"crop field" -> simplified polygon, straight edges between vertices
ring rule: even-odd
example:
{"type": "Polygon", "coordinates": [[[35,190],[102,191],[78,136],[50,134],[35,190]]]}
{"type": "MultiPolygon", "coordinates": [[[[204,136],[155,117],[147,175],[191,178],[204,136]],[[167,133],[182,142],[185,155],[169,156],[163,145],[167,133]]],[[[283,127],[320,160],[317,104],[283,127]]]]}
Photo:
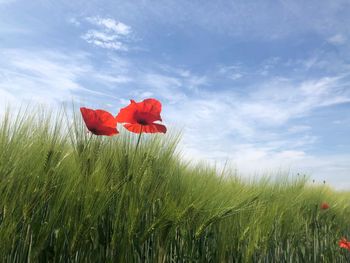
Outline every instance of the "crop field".
{"type": "Polygon", "coordinates": [[[126,132],[110,137],[93,135],[87,132],[80,115],[76,113],[72,122],[68,122],[65,113],[49,114],[44,110],[18,114],[4,113],[0,123],[0,262],[267,262],[350,262],[350,251],[339,247],[339,239],[350,238],[350,194],[334,190],[326,185],[317,185],[309,182],[307,176],[291,177],[286,174],[281,174],[273,179],[267,176],[254,180],[247,180],[230,170],[218,172],[215,168],[205,164],[195,164],[185,161],[176,146],[181,137],[169,130],[167,134],[146,134],[141,137],[126,132]]]}

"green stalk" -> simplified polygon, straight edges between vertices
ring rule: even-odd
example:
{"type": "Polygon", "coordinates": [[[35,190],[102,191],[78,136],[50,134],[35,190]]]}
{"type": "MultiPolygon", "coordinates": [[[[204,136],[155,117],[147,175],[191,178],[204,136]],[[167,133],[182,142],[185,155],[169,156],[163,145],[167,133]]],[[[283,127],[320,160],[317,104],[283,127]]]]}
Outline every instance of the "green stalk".
{"type": "Polygon", "coordinates": [[[142,132],[142,125],[141,127],[141,131],[138,137],[138,138],[135,150],[135,155],[133,156],[135,156],[139,145],[141,140],[142,132]]]}

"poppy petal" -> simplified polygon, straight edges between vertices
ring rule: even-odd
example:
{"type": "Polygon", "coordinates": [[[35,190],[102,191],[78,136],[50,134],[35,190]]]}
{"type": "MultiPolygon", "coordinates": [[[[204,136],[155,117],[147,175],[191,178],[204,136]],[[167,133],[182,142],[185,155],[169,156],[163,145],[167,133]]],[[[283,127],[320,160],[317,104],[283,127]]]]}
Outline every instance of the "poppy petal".
{"type": "Polygon", "coordinates": [[[165,126],[160,124],[153,123],[149,125],[142,125],[137,123],[135,124],[125,124],[124,127],[130,131],[136,133],[166,133],[167,130],[165,126]]]}
{"type": "Polygon", "coordinates": [[[116,121],[120,123],[136,123],[136,120],[134,115],[137,110],[136,102],[132,100],[131,99],[131,103],[127,106],[121,109],[116,117],[116,121]]]}
{"type": "Polygon", "coordinates": [[[125,124],[124,127],[131,132],[135,133],[139,133],[138,134],[142,132],[143,132],[143,127],[142,125],[137,123],[132,123],[134,124],[125,124]]]}
{"type": "Polygon", "coordinates": [[[102,123],[106,126],[110,127],[115,128],[117,124],[117,122],[114,116],[110,113],[106,111],[102,110],[95,110],[96,114],[98,117],[101,123],[102,123]]]}
{"type": "Polygon", "coordinates": [[[148,112],[141,112],[137,111],[134,113],[134,117],[137,122],[141,124],[150,124],[156,121],[160,120],[160,116],[156,116],[148,112]]]}
{"type": "Polygon", "coordinates": [[[344,238],[342,238],[339,242],[339,246],[342,248],[348,249],[350,252],[350,242],[348,241],[344,238]]]}
{"type": "Polygon", "coordinates": [[[161,104],[158,100],[154,99],[146,99],[141,102],[135,102],[134,100],[130,100],[130,104],[127,106],[121,109],[117,116],[116,115],[117,122],[122,123],[136,123],[140,119],[144,120],[148,123],[151,123],[155,121],[160,121],[162,120],[160,115],[161,109],[161,104]]]}
{"type": "Polygon", "coordinates": [[[139,103],[138,105],[138,109],[143,112],[147,112],[153,115],[158,117],[158,119],[156,119],[161,121],[160,114],[162,107],[161,103],[157,100],[152,98],[148,99],[146,99],[139,103]]]}
{"type": "Polygon", "coordinates": [[[119,133],[117,129],[116,128],[108,127],[100,127],[97,131],[96,129],[94,134],[99,135],[111,136],[115,135],[119,133]]]}
{"type": "Polygon", "coordinates": [[[150,117],[148,117],[153,119],[153,121],[158,121],[156,120],[162,121],[160,114],[162,108],[161,104],[158,100],[154,99],[150,98],[152,99],[146,99],[139,103],[138,106],[139,111],[148,113],[150,117]]]}
{"type": "Polygon", "coordinates": [[[153,122],[162,120],[160,114],[162,107],[161,103],[158,100],[150,98],[151,99],[146,99],[141,102],[135,102],[134,100],[130,100],[130,104],[126,107],[122,108],[116,117],[117,122],[121,123],[125,123],[124,127],[130,131],[136,133],[159,133],[166,133],[167,130],[165,126],[153,122]]]}
{"type": "Polygon", "coordinates": [[[91,109],[83,107],[81,107],[80,110],[84,121],[86,125],[89,130],[94,128],[97,125],[98,121],[96,117],[95,111],[91,109]]]}
{"type": "Polygon", "coordinates": [[[330,208],[329,204],[325,202],[321,203],[320,209],[321,208],[322,210],[326,210],[330,208]]]}
{"type": "Polygon", "coordinates": [[[162,125],[163,124],[151,123],[153,124],[145,125],[144,124],[143,128],[142,132],[147,133],[166,133],[167,129],[166,126],[162,125]]]}
{"type": "Polygon", "coordinates": [[[102,135],[111,136],[119,133],[117,129],[116,128],[116,121],[112,114],[106,111],[102,110],[94,110],[82,107],[81,109],[80,107],[81,114],[82,112],[83,119],[89,131],[96,135],[102,135]]]}

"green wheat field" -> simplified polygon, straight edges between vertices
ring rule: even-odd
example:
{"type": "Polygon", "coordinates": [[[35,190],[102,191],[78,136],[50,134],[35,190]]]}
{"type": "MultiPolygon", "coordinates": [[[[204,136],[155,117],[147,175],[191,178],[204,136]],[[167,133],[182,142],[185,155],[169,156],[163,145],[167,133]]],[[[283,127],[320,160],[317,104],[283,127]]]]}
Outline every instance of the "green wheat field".
{"type": "Polygon", "coordinates": [[[255,180],[248,180],[228,169],[223,172],[203,163],[195,164],[185,161],[177,147],[180,136],[171,131],[165,135],[144,135],[136,151],[137,135],[125,133],[113,137],[95,136],[88,134],[80,115],[76,114],[73,121],[68,122],[66,113],[49,114],[45,109],[15,114],[8,112],[2,116],[0,124],[0,262],[270,262],[350,262],[350,252],[339,247],[338,242],[341,237],[350,237],[350,193],[333,190],[330,186],[311,184],[305,176],[288,177],[288,174],[281,174],[275,179],[266,176],[255,180]],[[321,202],[328,202],[330,209],[320,209],[321,202]]]}

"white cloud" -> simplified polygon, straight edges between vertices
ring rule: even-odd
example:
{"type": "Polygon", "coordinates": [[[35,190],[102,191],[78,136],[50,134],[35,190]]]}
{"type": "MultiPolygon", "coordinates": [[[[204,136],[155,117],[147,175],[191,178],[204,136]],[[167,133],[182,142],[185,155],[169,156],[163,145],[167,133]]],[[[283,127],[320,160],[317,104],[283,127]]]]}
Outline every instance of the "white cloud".
{"type": "Polygon", "coordinates": [[[300,91],[306,96],[318,97],[321,96],[328,95],[328,94],[332,88],[332,87],[337,86],[339,78],[340,77],[324,77],[320,79],[314,79],[305,81],[301,83],[300,87],[300,91]]]}
{"type": "Polygon", "coordinates": [[[145,97],[140,95],[145,91],[153,93],[157,97],[165,99],[170,104],[174,104],[185,101],[193,93],[198,93],[202,87],[208,85],[208,80],[207,76],[193,74],[191,71],[165,65],[156,65],[142,65],[142,68],[149,68],[140,70],[137,65],[129,65],[128,72],[132,75],[128,76],[136,83],[141,84],[141,88],[135,88],[132,93],[139,98],[145,97]]]}
{"type": "Polygon", "coordinates": [[[199,76],[189,75],[185,81],[186,82],[185,85],[190,89],[195,90],[199,90],[197,89],[201,86],[205,86],[208,85],[208,78],[205,76],[199,76]]]}
{"type": "Polygon", "coordinates": [[[84,39],[89,43],[102,48],[117,50],[121,50],[126,51],[128,50],[126,46],[121,42],[117,41],[104,41],[97,38],[93,35],[84,35],[83,38],[84,39]]]}
{"type": "Polygon", "coordinates": [[[117,99],[108,89],[110,85],[127,83],[130,80],[122,74],[103,72],[99,69],[94,68],[91,63],[87,54],[76,52],[67,54],[59,51],[45,50],[40,50],[0,49],[0,55],[2,59],[0,62],[0,77],[1,110],[7,104],[14,105],[30,103],[38,103],[55,107],[59,105],[63,102],[70,102],[74,99],[79,100],[83,99],[87,103],[91,103],[91,100],[97,103],[102,96],[104,101],[113,100],[117,99]],[[92,88],[81,83],[93,83],[92,88]],[[106,86],[106,90],[100,88],[106,86]]]}
{"type": "Polygon", "coordinates": [[[166,25],[180,29],[192,27],[201,28],[207,31],[244,39],[244,41],[255,40],[272,40],[289,38],[296,43],[307,34],[311,32],[312,34],[322,36],[326,38],[333,34],[335,30],[346,35],[349,33],[349,8],[347,0],[319,1],[315,0],[311,0],[307,2],[300,0],[283,0],[275,2],[265,1],[255,1],[247,3],[244,1],[205,1],[204,3],[200,1],[172,0],[168,0],[165,5],[162,1],[153,1],[151,5],[148,1],[139,1],[137,5],[131,1],[120,2],[116,3],[115,11],[116,15],[143,23],[147,27],[151,27],[155,21],[160,24],[166,25]]]}
{"type": "MultiPolygon", "coordinates": [[[[50,104],[73,97],[71,91],[78,90],[82,88],[77,82],[77,77],[88,69],[82,66],[74,63],[71,56],[66,56],[60,53],[48,51],[49,52],[41,51],[40,53],[28,52],[21,50],[1,50],[1,55],[4,62],[0,64],[0,71],[4,77],[0,81],[0,89],[11,95],[22,102],[27,101],[33,101],[45,104],[50,104]]],[[[74,58],[80,61],[79,55],[74,58]]]]}
{"type": "Polygon", "coordinates": [[[240,79],[246,74],[243,69],[242,65],[238,64],[234,64],[236,65],[225,66],[221,66],[218,71],[219,74],[224,76],[232,80],[236,80],[240,79]]]}
{"type": "Polygon", "coordinates": [[[307,125],[294,125],[288,128],[288,132],[293,134],[296,133],[301,133],[306,131],[310,131],[311,129],[311,127],[307,125]]]}
{"type": "Polygon", "coordinates": [[[74,17],[72,17],[68,19],[68,22],[78,27],[79,26],[81,25],[80,21],[76,18],[74,17]]]}
{"type": "Polygon", "coordinates": [[[261,75],[262,76],[267,76],[275,69],[278,64],[279,61],[280,63],[280,58],[278,57],[272,57],[268,59],[264,61],[263,61],[258,70],[257,74],[261,75]]]}
{"type": "Polygon", "coordinates": [[[4,89],[1,88],[1,81],[0,84],[0,117],[4,112],[4,110],[8,107],[15,107],[19,106],[21,102],[20,99],[13,94],[4,89]]]}
{"type": "MultiPolygon", "coordinates": [[[[160,75],[169,77],[178,81],[178,85],[177,86],[183,88],[181,89],[188,90],[198,92],[204,86],[208,86],[209,84],[209,80],[208,76],[204,75],[197,75],[192,72],[189,70],[181,68],[168,66],[169,65],[161,65],[160,68],[161,74],[160,75]]],[[[157,72],[156,75],[158,75],[157,72]]]]}
{"type": "MultiPolygon", "coordinates": [[[[196,136],[192,136],[187,142],[182,142],[181,146],[184,158],[196,161],[202,161],[204,160],[210,164],[214,165],[220,169],[227,166],[234,170],[238,171],[239,175],[246,178],[251,176],[255,178],[266,175],[279,175],[281,172],[285,174],[289,173],[294,174],[298,173],[305,174],[316,181],[316,183],[322,183],[324,179],[330,185],[339,189],[348,189],[350,186],[349,178],[350,174],[350,155],[333,154],[321,156],[308,153],[302,150],[288,150],[287,144],[283,146],[284,150],[280,150],[266,146],[260,147],[255,144],[234,144],[229,140],[218,133],[216,139],[211,142],[207,140],[202,141],[202,147],[195,146],[189,142],[196,136]],[[214,148],[212,144],[215,144],[214,148]]],[[[290,138],[288,144],[292,144],[293,140],[290,138]]],[[[215,133],[215,129],[210,131],[215,133]]],[[[212,128],[209,125],[208,129],[212,128]]]]}
{"type": "Polygon", "coordinates": [[[337,34],[327,39],[328,42],[335,45],[340,45],[345,44],[347,39],[346,38],[344,35],[340,34],[337,34]]]}
{"type": "Polygon", "coordinates": [[[109,18],[94,17],[90,17],[86,19],[93,24],[97,25],[102,26],[103,29],[107,31],[112,31],[116,33],[118,35],[129,35],[131,32],[131,27],[121,22],[119,22],[113,19],[109,18]]]}
{"type": "MultiPolygon", "coordinates": [[[[348,79],[344,76],[336,76],[311,79],[298,82],[287,78],[273,78],[246,90],[244,97],[234,89],[228,90],[203,91],[195,97],[184,98],[171,105],[167,105],[164,113],[169,124],[179,127],[183,127],[183,139],[181,143],[181,148],[185,158],[192,159],[196,161],[205,160],[213,164],[223,165],[227,160],[243,174],[259,174],[275,172],[281,170],[289,171],[304,172],[320,180],[324,178],[333,185],[340,187],[337,181],[326,175],[322,170],[321,162],[317,162],[318,155],[309,154],[308,150],[318,142],[320,138],[313,135],[311,126],[297,123],[307,121],[306,117],[319,107],[326,107],[350,101],[350,94],[346,84],[348,79]],[[293,120],[293,126],[289,125],[293,120]]],[[[337,171],[343,162],[334,157],[327,172],[337,171]]],[[[346,182],[345,174],[350,172],[348,165],[339,175],[339,180],[346,182]]]]}
{"type": "MultiPolygon", "coordinates": [[[[180,99],[175,105],[171,113],[171,119],[181,121],[182,116],[186,116],[184,122],[188,128],[193,130],[196,134],[200,134],[199,145],[206,133],[224,136],[231,134],[245,139],[254,138],[260,139],[267,135],[261,129],[268,131],[278,128],[292,120],[297,120],[306,116],[316,109],[321,107],[325,107],[350,101],[350,95],[346,87],[343,87],[343,79],[336,77],[332,78],[326,77],[318,80],[314,80],[304,81],[300,83],[294,83],[290,80],[282,79],[273,79],[259,85],[243,96],[233,90],[225,91],[209,91],[196,94],[196,98],[180,99]]],[[[159,76],[149,75],[149,82],[156,82],[159,87],[171,87],[176,90],[183,86],[179,80],[159,78],[159,76]]],[[[294,127],[288,129],[290,133],[298,133],[310,131],[310,126],[300,125],[294,125],[294,127]]]]}
{"type": "Polygon", "coordinates": [[[115,76],[111,74],[106,74],[98,73],[94,75],[94,77],[103,81],[107,83],[117,84],[128,83],[133,81],[131,77],[120,75],[122,76],[115,76]]]}
{"type": "Polygon", "coordinates": [[[81,37],[89,43],[96,46],[103,48],[122,51],[128,51],[127,42],[131,33],[131,27],[123,23],[110,18],[93,17],[89,17],[85,19],[92,24],[98,27],[98,29],[92,29],[88,31],[81,37]]]}
{"type": "Polygon", "coordinates": [[[115,40],[119,38],[119,36],[117,35],[111,35],[104,32],[102,32],[95,30],[89,30],[83,37],[84,39],[88,41],[89,39],[98,40],[105,42],[110,42],[115,40]]]}
{"type": "Polygon", "coordinates": [[[332,155],[316,155],[306,155],[298,164],[299,170],[303,171],[311,176],[311,178],[316,180],[316,182],[320,183],[324,180],[329,184],[338,188],[339,189],[350,189],[350,183],[349,179],[350,173],[350,155],[346,154],[334,154],[332,155]]]}
{"type": "Polygon", "coordinates": [[[142,83],[150,89],[152,90],[152,92],[158,96],[168,100],[171,103],[175,103],[184,99],[185,99],[186,95],[181,91],[182,84],[181,80],[175,77],[172,77],[165,75],[154,73],[147,73],[142,75],[141,83],[142,83]]]}
{"type": "Polygon", "coordinates": [[[243,114],[247,117],[272,125],[280,125],[291,119],[305,116],[315,109],[328,106],[349,102],[350,100],[350,93],[346,86],[347,81],[345,76],[338,76],[334,77],[324,77],[317,79],[305,80],[299,83],[295,83],[290,79],[273,78],[270,80],[257,86],[251,94],[251,99],[243,101],[242,108],[243,114]]]}

